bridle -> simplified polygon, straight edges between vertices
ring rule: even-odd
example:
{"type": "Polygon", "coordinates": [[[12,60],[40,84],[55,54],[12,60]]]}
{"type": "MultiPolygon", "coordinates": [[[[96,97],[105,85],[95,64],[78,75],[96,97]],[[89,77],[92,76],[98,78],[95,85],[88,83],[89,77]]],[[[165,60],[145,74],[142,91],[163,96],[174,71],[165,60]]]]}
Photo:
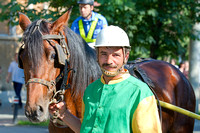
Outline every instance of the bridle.
{"type": "MultiPolygon", "coordinates": [[[[50,100],[49,104],[53,103],[57,103],[64,100],[64,94],[65,90],[69,88],[69,84],[67,80],[68,80],[69,75],[70,71],[75,72],[73,69],[69,69],[69,59],[70,55],[68,46],[65,40],[65,36],[61,33],[63,32],[59,32],[59,35],[54,34],[52,35],[48,34],[44,35],[43,34],[40,30],[40,25],[43,20],[42,19],[37,21],[35,26],[32,32],[30,33],[32,34],[36,31],[38,30],[42,36],[42,39],[47,41],[51,46],[54,46],[50,43],[54,43],[58,56],[59,64],[64,65],[64,69],[63,70],[58,76],[55,80],[48,81],[44,79],[36,78],[32,78],[27,81],[26,86],[32,83],[38,83],[48,87],[48,91],[53,91],[53,95],[51,99],[50,100]],[[56,84],[63,78],[61,86],[59,90],[56,90],[56,84]],[[52,41],[56,39],[60,40],[60,44],[54,41],[52,41]]],[[[55,114],[54,116],[50,116],[50,121],[51,119],[55,126],[59,126],[57,124],[62,125],[58,127],[64,128],[68,126],[57,117],[59,116],[55,114]]],[[[58,112],[57,113],[58,115],[58,112]]]]}

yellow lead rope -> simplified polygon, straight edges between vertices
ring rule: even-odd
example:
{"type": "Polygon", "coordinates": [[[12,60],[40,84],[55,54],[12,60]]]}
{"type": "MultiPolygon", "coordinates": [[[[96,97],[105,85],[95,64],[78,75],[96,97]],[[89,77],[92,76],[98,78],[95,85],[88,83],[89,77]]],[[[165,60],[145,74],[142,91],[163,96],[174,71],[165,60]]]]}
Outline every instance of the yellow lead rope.
{"type": "Polygon", "coordinates": [[[195,119],[200,120],[200,115],[197,114],[190,111],[184,109],[171,104],[161,101],[159,101],[161,106],[162,107],[175,111],[182,114],[186,115],[195,119]]]}

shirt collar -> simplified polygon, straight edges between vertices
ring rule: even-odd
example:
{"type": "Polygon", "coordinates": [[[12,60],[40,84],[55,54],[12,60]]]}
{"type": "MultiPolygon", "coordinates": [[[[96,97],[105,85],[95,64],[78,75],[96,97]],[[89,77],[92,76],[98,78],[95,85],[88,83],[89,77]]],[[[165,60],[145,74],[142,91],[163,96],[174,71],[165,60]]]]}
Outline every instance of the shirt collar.
{"type": "MultiPolygon", "coordinates": [[[[107,83],[110,84],[115,84],[120,82],[130,77],[129,71],[127,69],[123,69],[126,71],[117,79],[111,80],[107,83]]],[[[101,82],[104,84],[106,84],[104,79],[102,74],[101,77],[101,82]]]]}

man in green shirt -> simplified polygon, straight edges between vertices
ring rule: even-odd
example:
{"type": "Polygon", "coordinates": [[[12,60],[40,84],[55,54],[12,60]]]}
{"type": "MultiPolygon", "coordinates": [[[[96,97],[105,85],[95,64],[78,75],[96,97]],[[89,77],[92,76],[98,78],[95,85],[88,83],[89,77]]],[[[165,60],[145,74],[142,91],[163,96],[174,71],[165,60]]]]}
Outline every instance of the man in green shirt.
{"type": "Polygon", "coordinates": [[[109,132],[117,132],[121,133],[122,132],[127,133],[131,132],[136,133],[161,133],[161,126],[158,113],[156,101],[154,95],[146,84],[132,76],[129,73],[124,67],[128,60],[129,56],[130,46],[128,37],[126,33],[120,28],[116,26],[109,26],[104,29],[98,34],[95,46],[97,53],[98,62],[103,74],[102,74],[101,78],[95,81],[87,87],[84,93],[83,100],[83,113],[83,118],[82,123],[79,119],[74,116],[65,108],[65,104],[62,102],[55,105],[50,105],[50,113],[52,114],[58,109],[60,113],[60,117],[70,128],[76,132],[109,132]]]}

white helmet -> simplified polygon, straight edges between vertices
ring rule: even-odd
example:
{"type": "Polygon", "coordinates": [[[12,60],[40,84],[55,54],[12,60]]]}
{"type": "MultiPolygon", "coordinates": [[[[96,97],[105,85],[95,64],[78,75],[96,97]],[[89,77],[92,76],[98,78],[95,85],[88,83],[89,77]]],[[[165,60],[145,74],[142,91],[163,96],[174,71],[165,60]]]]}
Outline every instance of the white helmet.
{"type": "Polygon", "coordinates": [[[120,27],[111,25],[106,27],[102,30],[100,32],[97,36],[95,45],[96,49],[98,47],[107,47],[105,46],[112,47],[127,47],[131,48],[130,47],[129,39],[125,31],[122,29],[120,27]]]}

